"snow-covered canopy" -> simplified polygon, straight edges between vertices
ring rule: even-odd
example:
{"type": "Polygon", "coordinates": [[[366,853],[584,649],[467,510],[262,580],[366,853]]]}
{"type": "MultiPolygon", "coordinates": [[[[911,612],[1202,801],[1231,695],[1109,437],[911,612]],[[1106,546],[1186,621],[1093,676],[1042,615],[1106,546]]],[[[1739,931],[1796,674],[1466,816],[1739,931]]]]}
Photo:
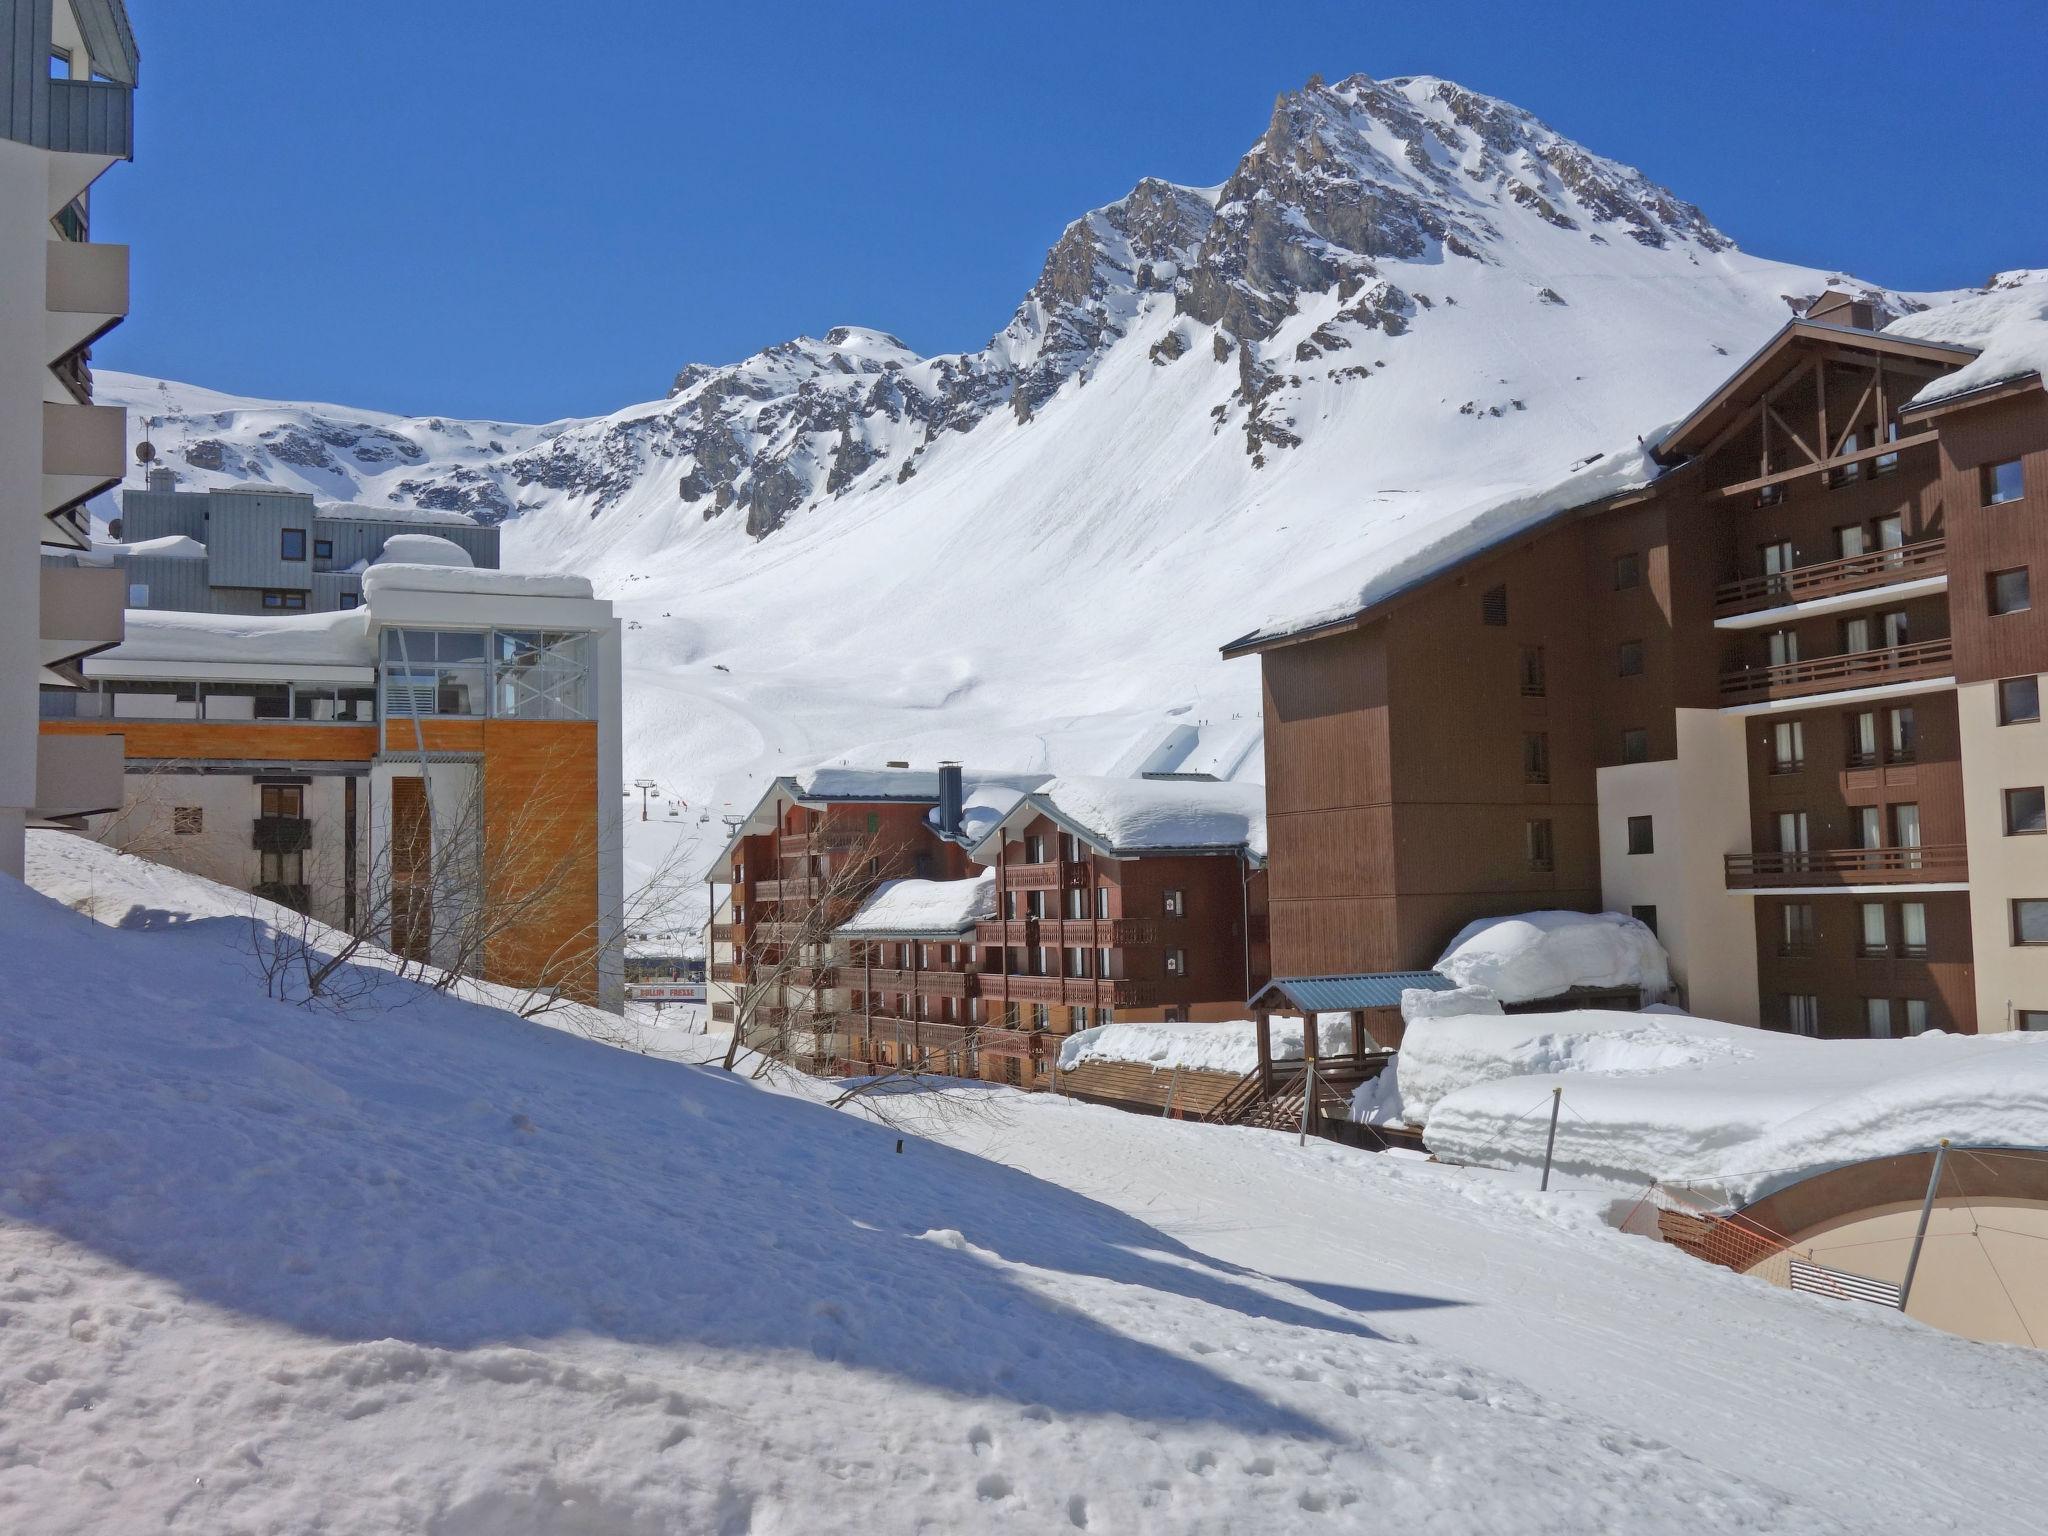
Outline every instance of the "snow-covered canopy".
{"type": "Polygon", "coordinates": [[[126,612],[123,642],[87,660],[85,670],[91,676],[104,665],[143,661],[371,666],[376,661],[369,611],[361,609],[297,615],[237,615],[134,608],[126,612]]]}
{"type": "Polygon", "coordinates": [[[1640,920],[1614,913],[1589,914],[1570,911],[1541,911],[1473,921],[1458,933],[1433,968],[1461,987],[1475,987],[1510,1005],[1562,996],[1575,988],[1638,988],[1653,1001],[1671,987],[1668,960],[1655,935],[1640,920]]]}
{"type": "Polygon", "coordinates": [[[1051,780],[1019,800],[985,835],[975,856],[993,858],[988,842],[1003,828],[1016,829],[1041,813],[1106,852],[1114,854],[1179,851],[1220,852],[1243,848],[1255,861],[1266,855],[1265,791],[1263,785],[1201,780],[1064,776],[1051,780]]]}
{"type": "MultiPolygon", "coordinates": [[[[1142,1064],[1161,1070],[1207,1071],[1241,1076],[1257,1068],[1256,1022],[1249,1019],[1207,1023],[1118,1023],[1081,1030],[1062,1039],[1059,1066],[1063,1072],[1091,1062],[1142,1064]]],[[[1270,1021],[1270,1046],[1275,1060],[1301,1059],[1305,1033],[1300,1016],[1278,1015],[1270,1021]]],[[[1345,1014],[1318,1015],[1318,1053],[1333,1056],[1349,1048],[1351,1027],[1345,1014]]]]}
{"type": "Polygon", "coordinates": [[[2048,1136],[2048,1037],[2017,1033],[1965,1037],[1938,1032],[1897,1040],[1819,1040],[1675,1014],[1584,1011],[1416,1020],[1405,1034],[1396,1077],[1380,1085],[1377,1117],[1423,1124],[1428,1145],[1441,1157],[1500,1165],[1540,1165],[1548,1117],[1529,1113],[1560,1085],[1567,1109],[1558,1126],[1557,1163],[1576,1176],[1692,1185],[1737,1206],[1826,1168],[1927,1148],[1944,1136],[1961,1145],[2040,1145],[2048,1136]]]}
{"type": "Polygon", "coordinates": [[[394,535],[387,539],[374,564],[404,564],[458,568],[474,568],[474,562],[468,551],[458,544],[439,535],[405,533],[394,535]]]}
{"type": "Polygon", "coordinates": [[[884,882],[871,893],[851,919],[837,928],[839,935],[853,937],[957,937],[971,931],[976,922],[993,918],[996,911],[995,871],[991,868],[972,878],[946,881],[903,879],[884,882]]]}
{"type": "Polygon", "coordinates": [[[362,589],[366,600],[373,601],[377,592],[399,590],[466,594],[590,599],[593,595],[592,582],[581,576],[456,567],[438,564],[386,563],[378,562],[362,573],[362,589]]]}
{"type": "Polygon", "coordinates": [[[1897,320],[1886,328],[1889,334],[1979,349],[1980,356],[1960,369],[1930,381],[1908,402],[1915,406],[1926,405],[1987,386],[2033,374],[2048,376],[2048,269],[2012,271],[1994,277],[1987,289],[1897,320]]]}

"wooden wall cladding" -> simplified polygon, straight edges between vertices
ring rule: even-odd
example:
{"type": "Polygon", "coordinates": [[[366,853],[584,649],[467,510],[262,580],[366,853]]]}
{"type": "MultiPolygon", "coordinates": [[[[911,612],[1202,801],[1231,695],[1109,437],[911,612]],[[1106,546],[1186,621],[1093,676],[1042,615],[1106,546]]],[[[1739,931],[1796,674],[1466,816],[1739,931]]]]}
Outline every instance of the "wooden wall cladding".
{"type": "Polygon", "coordinates": [[[128,759],[369,762],[376,754],[376,727],[277,723],[252,723],[116,719],[110,720],[42,721],[41,732],[52,735],[119,735],[126,738],[125,755],[128,759]]]}
{"type": "Polygon", "coordinates": [[[1949,527],[1949,600],[1959,683],[2048,671],[2048,394],[2037,391],[1941,417],[1941,438],[1949,527]],[[1994,616],[1989,612],[1987,582],[1992,572],[2022,566],[2029,569],[2033,605],[2027,612],[1994,616]],[[1986,467],[2013,458],[2022,462],[2026,493],[2019,501],[1984,506],[1983,478],[1986,467]]]}

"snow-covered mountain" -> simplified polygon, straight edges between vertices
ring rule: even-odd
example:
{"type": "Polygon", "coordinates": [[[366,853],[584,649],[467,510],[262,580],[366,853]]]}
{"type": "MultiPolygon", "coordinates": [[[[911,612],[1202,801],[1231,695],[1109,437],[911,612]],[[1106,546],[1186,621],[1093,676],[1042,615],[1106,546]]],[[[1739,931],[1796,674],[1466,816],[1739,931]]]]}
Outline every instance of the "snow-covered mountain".
{"type": "Polygon", "coordinates": [[[1282,95],[1265,132],[1220,186],[1194,189],[1151,180],[1069,225],[1009,322],[980,351],[922,358],[882,331],[850,326],[780,344],[734,365],[684,367],[667,398],[596,418],[529,427],[240,400],[183,385],[102,373],[102,397],[127,403],[187,484],[269,480],[344,500],[463,508],[506,524],[507,563],[585,571],[629,618],[627,768],[689,801],[689,815],[751,800],[765,777],[818,758],[967,757],[986,765],[1103,772],[1140,763],[1257,776],[1256,667],[1216,661],[1217,644],[1437,535],[1477,505],[1560,477],[1682,413],[1808,300],[1833,285],[1871,292],[1902,313],[1934,300],[1744,254],[1693,205],[1507,104],[1434,78],[1353,78],[1282,95]]]}

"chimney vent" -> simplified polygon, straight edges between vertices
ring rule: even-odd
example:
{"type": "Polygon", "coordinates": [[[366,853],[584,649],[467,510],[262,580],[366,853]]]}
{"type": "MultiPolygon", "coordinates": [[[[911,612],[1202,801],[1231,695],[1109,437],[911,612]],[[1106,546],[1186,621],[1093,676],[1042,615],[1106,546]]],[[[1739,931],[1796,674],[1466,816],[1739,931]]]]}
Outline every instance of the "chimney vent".
{"type": "Polygon", "coordinates": [[[1869,331],[1881,329],[1892,317],[1889,311],[1869,299],[1838,290],[1829,290],[1814,300],[1806,309],[1804,318],[1817,322],[1869,331]]]}
{"type": "Polygon", "coordinates": [[[942,836],[957,839],[960,832],[963,803],[963,774],[959,762],[943,761],[939,766],[939,799],[938,806],[939,830],[942,836]]]}
{"type": "Polygon", "coordinates": [[[148,490],[155,492],[174,491],[177,483],[177,472],[167,467],[153,467],[146,472],[146,485],[148,490]]]}

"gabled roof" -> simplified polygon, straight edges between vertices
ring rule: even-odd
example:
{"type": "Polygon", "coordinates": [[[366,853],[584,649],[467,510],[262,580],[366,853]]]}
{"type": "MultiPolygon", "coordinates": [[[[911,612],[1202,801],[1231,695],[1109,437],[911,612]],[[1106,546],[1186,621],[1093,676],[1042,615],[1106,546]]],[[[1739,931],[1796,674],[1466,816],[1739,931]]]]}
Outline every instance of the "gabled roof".
{"type": "Polygon", "coordinates": [[[1820,321],[1796,319],[1787,323],[1658,444],[1657,457],[1671,464],[1698,451],[1755,402],[1755,398],[1792,369],[1805,363],[1814,347],[1830,345],[1960,367],[1976,357],[1975,348],[1887,332],[1872,332],[1820,321]]]}
{"type": "Polygon", "coordinates": [[[1117,778],[1068,776],[1054,779],[1022,797],[969,851],[978,862],[993,863],[1002,838],[1041,816],[1109,857],[1245,854],[1256,864],[1264,864],[1266,849],[1264,786],[1198,779],[1117,778]]]}
{"type": "Polygon", "coordinates": [[[1250,1002],[1255,1010],[1283,1008],[1291,1011],[1338,1012],[1400,1006],[1402,991],[1413,989],[1432,991],[1453,990],[1456,984],[1433,970],[1273,979],[1250,1002]]]}
{"type": "Polygon", "coordinates": [[[976,876],[953,880],[901,879],[882,882],[863,902],[855,914],[834,931],[841,936],[880,939],[932,939],[955,940],[970,934],[977,922],[993,918],[996,913],[994,870],[987,870],[976,876]]]}

